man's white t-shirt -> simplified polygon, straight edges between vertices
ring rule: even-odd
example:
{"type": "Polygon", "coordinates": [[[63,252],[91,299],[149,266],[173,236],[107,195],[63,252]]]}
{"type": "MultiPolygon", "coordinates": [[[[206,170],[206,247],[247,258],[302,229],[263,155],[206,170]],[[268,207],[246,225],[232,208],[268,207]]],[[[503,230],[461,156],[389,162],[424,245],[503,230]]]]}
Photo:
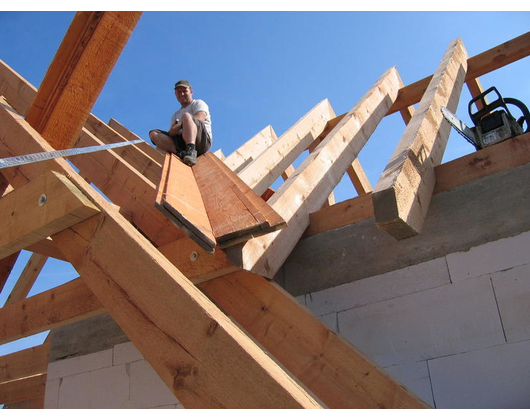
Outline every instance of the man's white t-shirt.
{"type": "Polygon", "coordinates": [[[199,99],[196,99],[191,102],[191,104],[184,108],[182,108],[175,112],[171,117],[170,128],[175,124],[176,120],[181,120],[181,116],[186,112],[192,114],[190,115],[195,115],[197,112],[202,111],[206,113],[206,118],[204,122],[205,123],[205,127],[211,139],[213,140],[211,126],[211,119],[208,105],[204,101],[199,99]]]}

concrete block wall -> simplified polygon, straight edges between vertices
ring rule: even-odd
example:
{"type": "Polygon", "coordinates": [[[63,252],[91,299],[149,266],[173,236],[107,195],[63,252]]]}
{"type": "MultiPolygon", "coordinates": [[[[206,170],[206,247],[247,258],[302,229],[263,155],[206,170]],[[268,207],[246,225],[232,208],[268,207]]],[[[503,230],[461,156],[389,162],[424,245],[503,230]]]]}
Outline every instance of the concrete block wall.
{"type": "MultiPolygon", "coordinates": [[[[319,291],[297,296],[298,300],[385,370],[434,408],[530,408],[530,269],[530,231],[515,236],[479,245],[464,252],[455,252],[435,259],[319,291]]],[[[79,356],[79,345],[62,343],[68,331],[55,337],[55,357],[59,359],[49,364],[44,408],[183,408],[136,349],[131,342],[119,342],[79,356]]],[[[108,327],[108,320],[101,319],[76,330],[81,342],[97,340],[108,327]]]]}
{"type": "Polygon", "coordinates": [[[132,343],[127,342],[116,345],[112,348],[94,353],[53,362],[49,364],[45,395],[45,409],[86,409],[90,408],[101,409],[177,408],[183,407],[137,350],[132,343]]]}
{"type": "Polygon", "coordinates": [[[438,408],[530,408],[530,231],[515,236],[502,239],[416,265],[304,295],[297,297],[311,310],[399,381],[432,406],[438,408]]]}

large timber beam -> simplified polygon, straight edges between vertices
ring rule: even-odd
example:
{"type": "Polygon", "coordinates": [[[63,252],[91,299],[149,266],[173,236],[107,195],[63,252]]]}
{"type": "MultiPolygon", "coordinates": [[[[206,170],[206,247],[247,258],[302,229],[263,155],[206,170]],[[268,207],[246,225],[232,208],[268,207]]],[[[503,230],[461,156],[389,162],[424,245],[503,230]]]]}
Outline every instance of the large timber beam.
{"type": "Polygon", "coordinates": [[[323,100],[318,104],[288,130],[275,142],[242,170],[238,174],[243,181],[259,195],[262,195],[274,182],[294,161],[318,136],[324,129],[328,120],[336,116],[335,115],[328,100],[323,100]]]}
{"type": "Polygon", "coordinates": [[[276,284],[254,274],[243,271],[235,273],[201,284],[200,288],[229,313],[287,368],[305,384],[330,408],[427,408],[428,406],[392,379],[380,368],[371,362],[336,333],[325,326],[310,312],[276,284]]]}
{"type": "Polygon", "coordinates": [[[44,408],[44,395],[49,352],[50,345],[47,343],[42,345],[27,349],[0,357],[0,404],[9,404],[8,408],[36,408],[40,409],[44,408]]]}
{"type": "Polygon", "coordinates": [[[274,143],[278,138],[271,125],[269,125],[259,132],[228,156],[223,161],[230,169],[236,173],[241,171],[251,162],[257,158],[260,154],[274,143]]]}
{"type": "Polygon", "coordinates": [[[129,38],[141,15],[141,12],[77,12],[45,76],[38,92],[27,114],[27,121],[33,127],[56,149],[65,149],[73,145],[110,73],[129,38]]]}
{"type": "Polygon", "coordinates": [[[0,293],[1,293],[18,258],[20,252],[16,252],[7,257],[2,258],[0,261],[0,293]]]}
{"type": "Polygon", "coordinates": [[[346,115],[273,196],[267,202],[286,220],[288,227],[278,232],[250,240],[241,246],[235,246],[227,250],[227,254],[234,263],[242,268],[262,275],[267,278],[273,278],[309,225],[309,214],[321,208],[324,202],[340,180],[394,101],[398,90],[402,83],[396,69],[392,68],[385,73],[371,88],[351,111],[346,115]]]}
{"type": "Polygon", "coordinates": [[[25,299],[29,293],[48,258],[49,257],[39,254],[33,253],[30,257],[24,269],[20,275],[5,303],[5,305],[25,299]]]}
{"type": "Polygon", "coordinates": [[[420,232],[429,207],[436,180],[435,179],[434,167],[441,163],[451,128],[444,120],[440,110],[442,105],[455,112],[466,74],[467,64],[467,53],[461,39],[456,39],[449,46],[422,99],[377,184],[373,194],[376,225],[397,239],[403,239],[416,235],[420,232]]]}
{"type": "Polygon", "coordinates": [[[6,305],[0,309],[0,344],[12,341],[85,319],[105,312],[104,308],[82,279],[78,278],[62,285],[20,301],[6,305]]]}

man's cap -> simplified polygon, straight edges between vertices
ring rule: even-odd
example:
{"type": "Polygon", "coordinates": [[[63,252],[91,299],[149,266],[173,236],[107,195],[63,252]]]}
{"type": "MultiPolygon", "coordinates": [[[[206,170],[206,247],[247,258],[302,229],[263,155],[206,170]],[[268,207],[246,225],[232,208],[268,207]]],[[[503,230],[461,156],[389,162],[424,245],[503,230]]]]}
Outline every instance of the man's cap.
{"type": "Polygon", "coordinates": [[[191,87],[190,83],[186,80],[178,80],[180,81],[176,82],[174,89],[175,89],[180,86],[187,87],[191,89],[191,87]]]}

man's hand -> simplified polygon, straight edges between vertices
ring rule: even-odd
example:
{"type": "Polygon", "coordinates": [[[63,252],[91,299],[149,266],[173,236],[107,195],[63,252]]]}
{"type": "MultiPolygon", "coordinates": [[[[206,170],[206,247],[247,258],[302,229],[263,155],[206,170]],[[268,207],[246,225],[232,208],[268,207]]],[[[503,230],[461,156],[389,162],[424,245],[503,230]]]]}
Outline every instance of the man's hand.
{"type": "Polygon", "coordinates": [[[173,125],[169,131],[169,134],[172,136],[174,136],[178,134],[182,126],[182,123],[179,121],[173,125]]]}

